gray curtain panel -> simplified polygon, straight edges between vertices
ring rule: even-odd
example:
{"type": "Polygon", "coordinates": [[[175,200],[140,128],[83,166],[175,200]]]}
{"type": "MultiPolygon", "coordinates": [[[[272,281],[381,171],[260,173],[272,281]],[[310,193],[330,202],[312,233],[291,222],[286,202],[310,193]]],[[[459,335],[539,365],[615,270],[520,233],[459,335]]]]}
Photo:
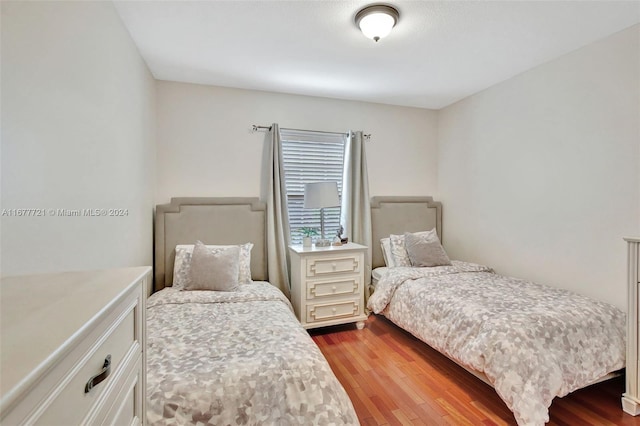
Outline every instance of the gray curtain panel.
{"type": "Polygon", "coordinates": [[[270,132],[269,167],[267,199],[267,249],[269,282],[279,288],[290,299],[290,281],[288,273],[288,246],[290,242],[290,230],[288,216],[281,141],[278,123],[273,123],[270,132]]]}
{"type": "MultiPolygon", "coordinates": [[[[341,206],[341,222],[350,241],[364,245],[368,247],[365,257],[365,285],[369,285],[371,281],[371,274],[372,256],[371,245],[372,239],[370,203],[368,177],[365,148],[365,144],[362,131],[350,132],[351,136],[348,140],[345,151],[342,195],[341,206]]],[[[365,298],[369,298],[367,292],[365,290],[365,298]]]]}

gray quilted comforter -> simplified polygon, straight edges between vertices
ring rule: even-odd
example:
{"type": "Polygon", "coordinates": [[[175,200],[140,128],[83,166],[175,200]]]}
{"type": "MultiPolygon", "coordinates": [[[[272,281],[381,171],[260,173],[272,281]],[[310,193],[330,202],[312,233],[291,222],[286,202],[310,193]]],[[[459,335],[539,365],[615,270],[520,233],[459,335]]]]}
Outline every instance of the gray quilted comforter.
{"type": "Polygon", "coordinates": [[[238,292],[180,291],[168,288],[152,295],[147,301],[147,420],[152,425],[186,424],[211,425],[357,425],[358,421],[351,402],[320,351],[292,313],[290,304],[279,290],[268,283],[243,284],[238,292]]]}
{"type": "Polygon", "coordinates": [[[496,274],[484,266],[454,261],[452,266],[425,268],[391,268],[379,279],[375,292],[368,301],[368,307],[376,313],[382,313],[395,323],[441,352],[476,371],[483,372],[514,415],[518,425],[541,425],[549,420],[548,409],[553,399],[585,386],[608,373],[623,368],[625,357],[625,314],[611,305],[570,292],[496,274]]]}

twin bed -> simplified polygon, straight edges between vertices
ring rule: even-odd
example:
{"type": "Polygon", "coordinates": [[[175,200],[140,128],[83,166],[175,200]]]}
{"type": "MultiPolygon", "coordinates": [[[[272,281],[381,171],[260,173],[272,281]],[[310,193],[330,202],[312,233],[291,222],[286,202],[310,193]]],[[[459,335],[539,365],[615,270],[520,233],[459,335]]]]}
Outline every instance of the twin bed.
{"type": "Polygon", "coordinates": [[[256,199],[238,198],[173,198],[171,204],[158,206],[156,212],[155,255],[155,292],[147,301],[147,421],[151,425],[186,424],[214,425],[245,424],[301,425],[320,424],[355,425],[358,421],[350,400],[320,351],[297,320],[286,297],[267,281],[266,231],[266,207],[256,199]],[[253,244],[250,257],[251,283],[240,284],[238,291],[183,291],[172,288],[176,247],[185,244],[193,244],[198,239],[206,244],[229,245],[253,244]]]}
{"type": "MultiPolygon", "coordinates": [[[[159,206],[156,211],[155,270],[155,292],[148,300],[147,324],[148,416],[149,424],[359,424],[351,403],[317,347],[297,321],[285,296],[267,282],[265,206],[252,198],[174,198],[171,204],[159,206]],[[252,284],[241,284],[236,292],[182,291],[172,288],[176,246],[197,241],[223,245],[253,243],[250,261],[252,284]]],[[[548,409],[552,399],[610,376],[624,365],[624,314],[608,304],[596,302],[576,294],[498,275],[485,266],[453,261],[448,266],[387,268],[379,241],[389,236],[433,229],[442,240],[442,216],[440,204],[427,197],[373,197],[372,202],[372,226],[374,285],[368,304],[372,311],[382,314],[494,387],[521,425],[541,425],[548,421],[548,409]]]]}
{"type": "MultiPolygon", "coordinates": [[[[381,244],[373,244],[373,292],[367,304],[373,312],[382,314],[398,326],[408,331],[495,388],[520,425],[541,425],[549,420],[548,411],[552,399],[613,376],[612,372],[623,368],[625,357],[625,314],[612,306],[566,291],[496,274],[488,267],[454,260],[448,265],[429,267],[398,266],[387,269],[381,244]]],[[[374,243],[390,236],[434,229],[442,240],[441,204],[428,197],[375,197],[372,201],[372,222],[374,243]]]]}

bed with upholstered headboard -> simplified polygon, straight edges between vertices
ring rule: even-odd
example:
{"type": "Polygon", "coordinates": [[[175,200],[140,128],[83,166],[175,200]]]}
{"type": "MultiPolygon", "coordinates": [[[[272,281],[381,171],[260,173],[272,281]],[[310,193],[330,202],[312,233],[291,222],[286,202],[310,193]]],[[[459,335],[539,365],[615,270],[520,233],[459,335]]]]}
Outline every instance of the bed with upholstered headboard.
{"type": "Polygon", "coordinates": [[[350,400],[320,351],[293,314],[290,303],[280,290],[267,282],[266,206],[256,198],[185,198],[172,198],[171,203],[157,206],[155,221],[155,292],[147,300],[147,419],[149,424],[316,424],[322,421],[342,425],[358,424],[358,420],[350,400]],[[193,278],[194,262],[198,262],[198,268],[210,269],[208,277],[219,284],[220,276],[228,276],[234,285],[223,291],[200,280],[195,287],[188,277],[193,278]],[[242,265],[246,265],[250,279],[244,282],[242,265]],[[179,278],[188,280],[178,285],[179,278]]]}
{"type": "Polygon", "coordinates": [[[450,259],[442,245],[442,205],[429,197],[374,197],[371,202],[372,239],[374,290],[368,302],[369,309],[386,317],[445,355],[493,387],[512,411],[518,424],[541,425],[548,421],[548,410],[552,399],[610,377],[624,366],[625,340],[625,315],[614,307],[567,291],[497,274],[486,266],[450,259]],[[388,239],[384,256],[381,239],[388,239]],[[390,262],[391,267],[385,267],[385,258],[390,262]]]}
{"type": "Polygon", "coordinates": [[[154,290],[158,291],[172,284],[175,255],[175,246],[182,244],[193,244],[197,239],[206,244],[230,245],[250,242],[254,244],[251,253],[251,276],[254,281],[268,281],[266,238],[266,205],[257,198],[231,197],[181,197],[172,199],[170,204],[157,205],[155,219],[155,269],[154,290]]]}
{"type": "Polygon", "coordinates": [[[442,242],[442,205],[429,196],[414,197],[390,196],[376,196],[371,198],[372,248],[372,268],[384,267],[385,263],[379,241],[392,234],[402,234],[406,232],[414,232],[435,229],[442,242]]]}

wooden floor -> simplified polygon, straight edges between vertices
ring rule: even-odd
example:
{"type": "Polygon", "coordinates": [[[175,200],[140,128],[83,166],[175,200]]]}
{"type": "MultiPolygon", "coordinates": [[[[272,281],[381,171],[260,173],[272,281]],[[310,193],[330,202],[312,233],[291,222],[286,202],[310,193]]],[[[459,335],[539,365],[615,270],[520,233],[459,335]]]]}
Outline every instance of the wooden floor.
{"type": "MultiPolygon", "coordinates": [[[[336,375],[350,396],[361,423],[367,425],[516,425],[514,417],[493,389],[439,353],[397,327],[381,316],[370,315],[364,330],[356,330],[355,325],[349,325],[310,330],[311,335],[324,354],[336,375]]],[[[550,409],[550,425],[640,425],[640,418],[635,418],[622,412],[620,399],[624,389],[624,381],[621,377],[574,392],[563,398],[556,398],[550,409]]]]}

